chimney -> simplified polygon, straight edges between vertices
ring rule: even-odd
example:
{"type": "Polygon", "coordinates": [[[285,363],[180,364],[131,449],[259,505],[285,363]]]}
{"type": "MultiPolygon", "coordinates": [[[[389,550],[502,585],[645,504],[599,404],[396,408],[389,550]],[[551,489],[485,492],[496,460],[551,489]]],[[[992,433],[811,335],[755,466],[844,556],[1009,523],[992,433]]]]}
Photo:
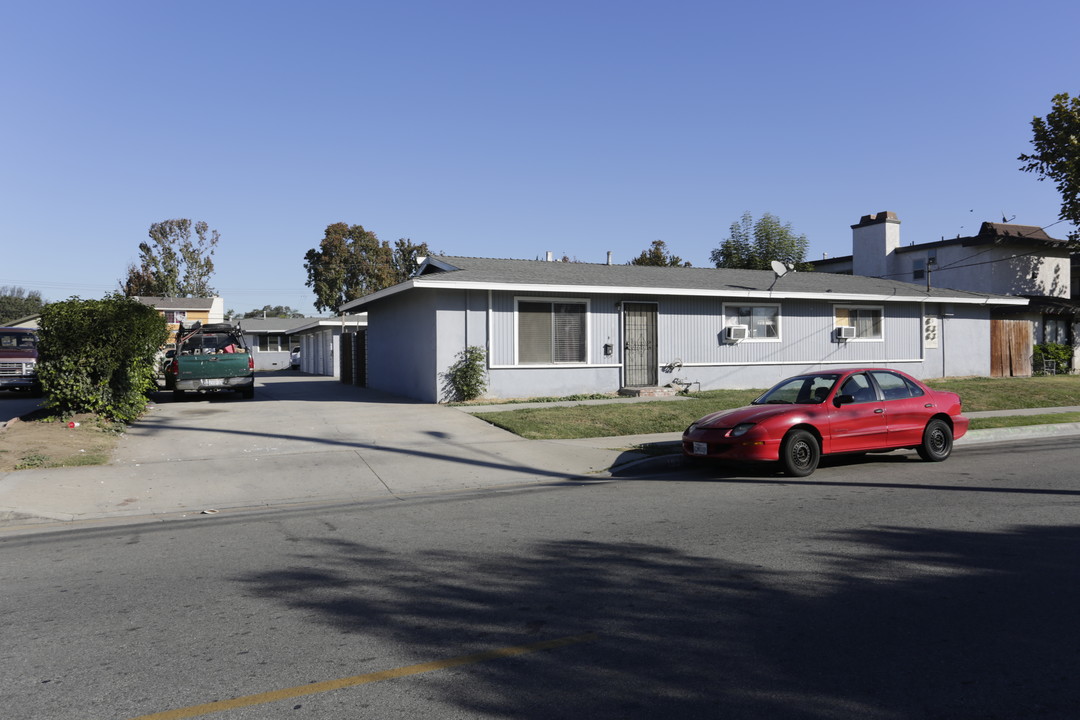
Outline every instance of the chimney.
{"type": "Polygon", "coordinates": [[[553,262],[553,251],[547,251],[546,256],[546,261],[549,262],[553,262]]]}
{"type": "Polygon", "coordinates": [[[888,275],[894,251],[900,247],[900,222],[895,212],[884,211],[878,213],[862,216],[859,223],[851,226],[853,232],[852,241],[852,260],[853,274],[876,277],[888,275]]]}

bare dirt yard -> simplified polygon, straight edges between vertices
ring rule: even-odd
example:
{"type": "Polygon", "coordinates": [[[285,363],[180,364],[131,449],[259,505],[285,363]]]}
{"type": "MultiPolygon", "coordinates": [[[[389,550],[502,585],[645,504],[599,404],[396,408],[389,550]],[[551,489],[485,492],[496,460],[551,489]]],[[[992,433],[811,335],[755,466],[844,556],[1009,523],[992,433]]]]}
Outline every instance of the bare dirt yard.
{"type": "Polygon", "coordinates": [[[100,465],[108,462],[112,451],[123,432],[125,426],[104,421],[93,415],[76,415],[63,419],[49,415],[47,411],[39,410],[30,414],[0,425],[0,472],[36,468],[100,465]]]}

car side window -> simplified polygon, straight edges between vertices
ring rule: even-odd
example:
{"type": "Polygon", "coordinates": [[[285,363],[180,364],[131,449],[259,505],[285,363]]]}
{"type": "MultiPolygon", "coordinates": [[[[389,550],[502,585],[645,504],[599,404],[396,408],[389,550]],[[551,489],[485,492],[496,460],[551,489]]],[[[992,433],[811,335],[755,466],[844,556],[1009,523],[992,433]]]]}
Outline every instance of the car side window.
{"type": "Polygon", "coordinates": [[[871,373],[881,390],[885,400],[890,400],[907,399],[911,397],[911,392],[905,379],[895,373],[879,371],[875,371],[871,373]]]}
{"type": "Polygon", "coordinates": [[[868,377],[863,373],[859,373],[847,378],[841,388],[841,394],[849,395],[854,398],[854,403],[863,403],[876,401],[877,397],[868,377]]]}
{"type": "Polygon", "coordinates": [[[905,399],[924,396],[924,392],[920,387],[908,379],[893,372],[881,371],[870,372],[881,389],[885,400],[905,399]]]}

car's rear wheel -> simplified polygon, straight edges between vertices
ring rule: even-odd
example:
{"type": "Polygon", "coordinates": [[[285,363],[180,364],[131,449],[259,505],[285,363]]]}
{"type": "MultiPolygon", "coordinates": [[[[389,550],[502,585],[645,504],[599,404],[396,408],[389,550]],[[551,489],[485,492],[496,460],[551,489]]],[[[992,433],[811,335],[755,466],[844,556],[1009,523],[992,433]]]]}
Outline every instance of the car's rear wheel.
{"type": "Polygon", "coordinates": [[[780,462],[785,474],[796,477],[805,477],[811,475],[818,466],[820,459],[820,446],[815,436],[811,432],[804,430],[792,430],[783,439],[780,449],[780,462]]]}
{"type": "Polygon", "coordinates": [[[923,461],[938,462],[945,460],[950,456],[953,444],[953,437],[950,425],[940,418],[935,418],[928,423],[924,431],[922,444],[916,449],[923,461]]]}

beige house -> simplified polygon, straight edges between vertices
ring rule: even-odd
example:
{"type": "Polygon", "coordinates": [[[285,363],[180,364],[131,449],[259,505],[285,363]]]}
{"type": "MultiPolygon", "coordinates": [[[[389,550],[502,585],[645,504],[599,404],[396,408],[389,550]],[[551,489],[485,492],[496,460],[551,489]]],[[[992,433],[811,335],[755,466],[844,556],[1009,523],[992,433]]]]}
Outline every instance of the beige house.
{"type": "Polygon", "coordinates": [[[141,303],[155,308],[165,317],[170,333],[168,345],[174,345],[176,338],[176,334],[181,323],[188,325],[198,322],[204,324],[224,322],[224,305],[222,297],[199,298],[149,297],[136,296],[132,298],[141,303]]]}

